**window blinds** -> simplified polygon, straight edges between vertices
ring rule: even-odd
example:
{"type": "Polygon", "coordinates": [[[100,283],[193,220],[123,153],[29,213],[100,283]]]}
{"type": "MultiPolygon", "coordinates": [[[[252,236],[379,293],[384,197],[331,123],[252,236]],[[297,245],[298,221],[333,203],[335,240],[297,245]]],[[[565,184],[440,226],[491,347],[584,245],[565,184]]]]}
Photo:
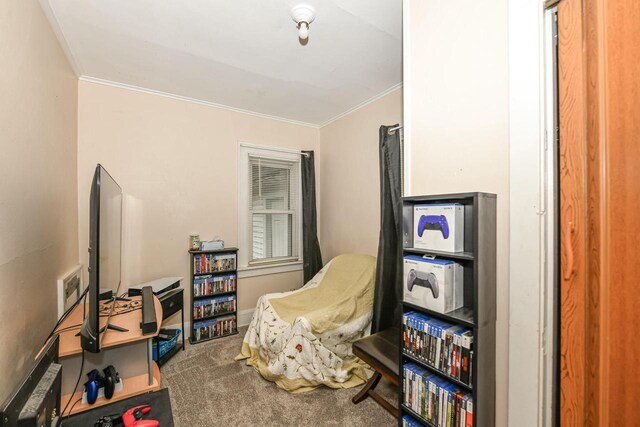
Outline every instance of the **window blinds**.
{"type": "Polygon", "coordinates": [[[297,223],[300,217],[299,212],[299,185],[300,179],[299,162],[276,159],[254,155],[250,155],[248,173],[248,212],[249,216],[248,227],[248,234],[251,238],[249,265],[298,259],[298,228],[297,223]]]}

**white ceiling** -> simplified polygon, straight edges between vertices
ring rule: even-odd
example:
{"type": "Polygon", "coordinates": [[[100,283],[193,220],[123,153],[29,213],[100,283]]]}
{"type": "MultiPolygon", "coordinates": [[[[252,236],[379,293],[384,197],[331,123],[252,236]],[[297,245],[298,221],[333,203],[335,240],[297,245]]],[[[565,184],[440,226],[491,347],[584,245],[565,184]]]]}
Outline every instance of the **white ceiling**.
{"type": "Polygon", "coordinates": [[[104,80],[315,125],[321,125],[364,102],[399,85],[402,80],[402,0],[311,0],[307,1],[265,0],[42,0],[50,18],[66,43],[66,48],[80,77],[104,80]],[[290,16],[291,7],[299,3],[311,4],[316,10],[316,20],[311,24],[308,42],[304,47],[299,42],[295,25],[290,16]]]}

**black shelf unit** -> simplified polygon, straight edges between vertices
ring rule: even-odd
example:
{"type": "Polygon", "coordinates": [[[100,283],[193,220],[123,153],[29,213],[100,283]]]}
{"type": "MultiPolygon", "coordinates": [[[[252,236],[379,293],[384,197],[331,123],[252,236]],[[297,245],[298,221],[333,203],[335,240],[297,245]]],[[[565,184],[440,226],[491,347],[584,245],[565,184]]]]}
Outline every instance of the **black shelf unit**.
{"type": "Polygon", "coordinates": [[[227,292],[219,292],[206,295],[193,296],[193,298],[194,300],[203,299],[220,296],[231,295],[229,294],[234,294],[237,292],[235,291],[229,291],[227,292]]]}
{"type": "Polygon", "coordinates": [[[429,371],[437,374],[443,377],[448,381],[453,383],[460,387],[466,391],[473,391],[472,386],[464,383],[450,376],[438,369],[430,365],[423,360],[408,353],[404,352],[402,354],[405,359],[418,364],[424,367],[429,371]]]}
{"type": "Polygon", "coordinates": [[[405,415],[409,414],[414,419],[422,425],[428,427],[436,427],[436,424],[434,424],[427,420],[423,418],[406,405],[402,404],[401,406],[400,404],[401,409],[401,413],[405,415]]]}
{"type": "Polygon", "coordinates": [[[191,323],[190,330],[189,343],[194,344],[237,334],[237,266],[238,258],[237,256],[238,248],[231,247],[218,250],[190,250],[190,293],[191,297],[190,310],[190,317],[191,323]],[[194,319],[194,303],[199,300],[210,298],[222,297],[220,296],[234,296],[236,300],[236,310],[194,319]],[[235,324],[231,332],[205,338],[196,339],[196,331],[194,327],[195,323],[218,318],[225,316],[235,316],[236,319],[235,324]],[[200,277],[209,276],[215,277],[232,275],[235,282],[235,289],[231,291],[220,292],[203,295],[195,295],[195,280],[200,277]],[[196,266],[195,262],[196,256],[221,256],[226,257],[232,254],[233,258],[233,269],[225,268],[224,270],[196,271],[196,266]]]}
{"type": "Polygon", "coordinates": [[[200,321],[212,319],[219,317],[222,317],[231,315],[236,313],[236,311],[226,311],[228,312],[223,312],[208,316],[207,316],[200,318],[194,318],[194,321],[200,321]]]}
{"type": "MultiPolygon", "coordinates": [[[[171,290],[158,296],[158,297],[163,309],[163,321],[180,311],[181,315],[181,337],[176,346],[161,357],[159,357],[157,362],[159,368],[162,366],[170,359],[181,350],[185,350],[184,312],[183,302],[184,300],[184,291],[182,287],[171,290]]],[[[156,348],[156,352],[159,356],[160,352],[160,338],[154,338],[156,348]]]]}
{"type": "Polygon", "coordinates": [[[236,269],[229,270],[231,269],[226,269],[228,270],[222,270],[213,272],[197,273],[193,273],[193,276],[196,277],[211,275],[216,274],[216,275],[220,275],[236,273],[236,269]]]}
{"type": "MultiPolygon", "coordinates": [[[[470,328],[473,332],[473,348],[471,380],[469,385],[452,378],[419,358],[401,351],[400,362],[400,371],[402,376],[404,363],[415,363],[430,372],[458,386],[460,390],[471,394],[473,398],[473,427],[495,426],[496,317],[496,195],[487,193],[462,193],[428,196],[403,197],[402,201],[403,223],[403,256],[408,255],[433,255],[441,259],[453,260],[463,267],[464,306],[460,309],[447,313],[440,313],[401,301],[402,314],[413,311],[437,318],[453,324],[470,328]],[[464,205],[464,251],[456,253],[426,250],[413,248],[413,205],[430,203],[458,203],[464,205]]],[[[404,404],[404,392],[403,381],[399,381],[399,410],[398,425],[402,427],[402,418],[407,414],[424,426],[435,427],[439,426],[422,417],[404,404]]],[[[401,333],[399,346],[403,350],[403,338],[401,333]]]]}

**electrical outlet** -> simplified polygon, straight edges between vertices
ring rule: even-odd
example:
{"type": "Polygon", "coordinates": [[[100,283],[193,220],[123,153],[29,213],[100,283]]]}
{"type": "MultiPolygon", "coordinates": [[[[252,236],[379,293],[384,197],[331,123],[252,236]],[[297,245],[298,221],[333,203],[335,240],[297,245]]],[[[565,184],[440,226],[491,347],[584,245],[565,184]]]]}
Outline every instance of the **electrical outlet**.
{"type": "Polygon", "coordinates": [[[58,287],[58,316],[60,317],[68,307],[76,301],[80,297],[82,290],[82,266],[78,265],[71,271],[66,274],[57,281],[58,287]]]}
{"type": "Polygon", "coordinates": [[[65,300],[67,299],[74,293],[78,294],[78,293],[80,286],[80,277],[78,276],[73,276],[67,281],[63,281],[63,284],[65,300]]]}

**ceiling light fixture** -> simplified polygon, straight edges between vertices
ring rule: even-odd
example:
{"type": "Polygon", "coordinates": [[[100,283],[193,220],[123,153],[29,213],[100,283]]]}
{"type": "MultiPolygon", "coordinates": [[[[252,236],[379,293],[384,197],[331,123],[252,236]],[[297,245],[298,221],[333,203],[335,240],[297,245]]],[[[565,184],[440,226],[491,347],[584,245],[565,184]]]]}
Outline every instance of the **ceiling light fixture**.
{"type": "Polygon", "coordinates": [[[308,38],[309,30],[309,25],[314,21],[315,17],[315,12],[314,8],[308,5],[301,4],[293,7],[291,11],[292,18],[296,24],[298,31],[298,35],[300,39],[305,40],[308,38]]]}

